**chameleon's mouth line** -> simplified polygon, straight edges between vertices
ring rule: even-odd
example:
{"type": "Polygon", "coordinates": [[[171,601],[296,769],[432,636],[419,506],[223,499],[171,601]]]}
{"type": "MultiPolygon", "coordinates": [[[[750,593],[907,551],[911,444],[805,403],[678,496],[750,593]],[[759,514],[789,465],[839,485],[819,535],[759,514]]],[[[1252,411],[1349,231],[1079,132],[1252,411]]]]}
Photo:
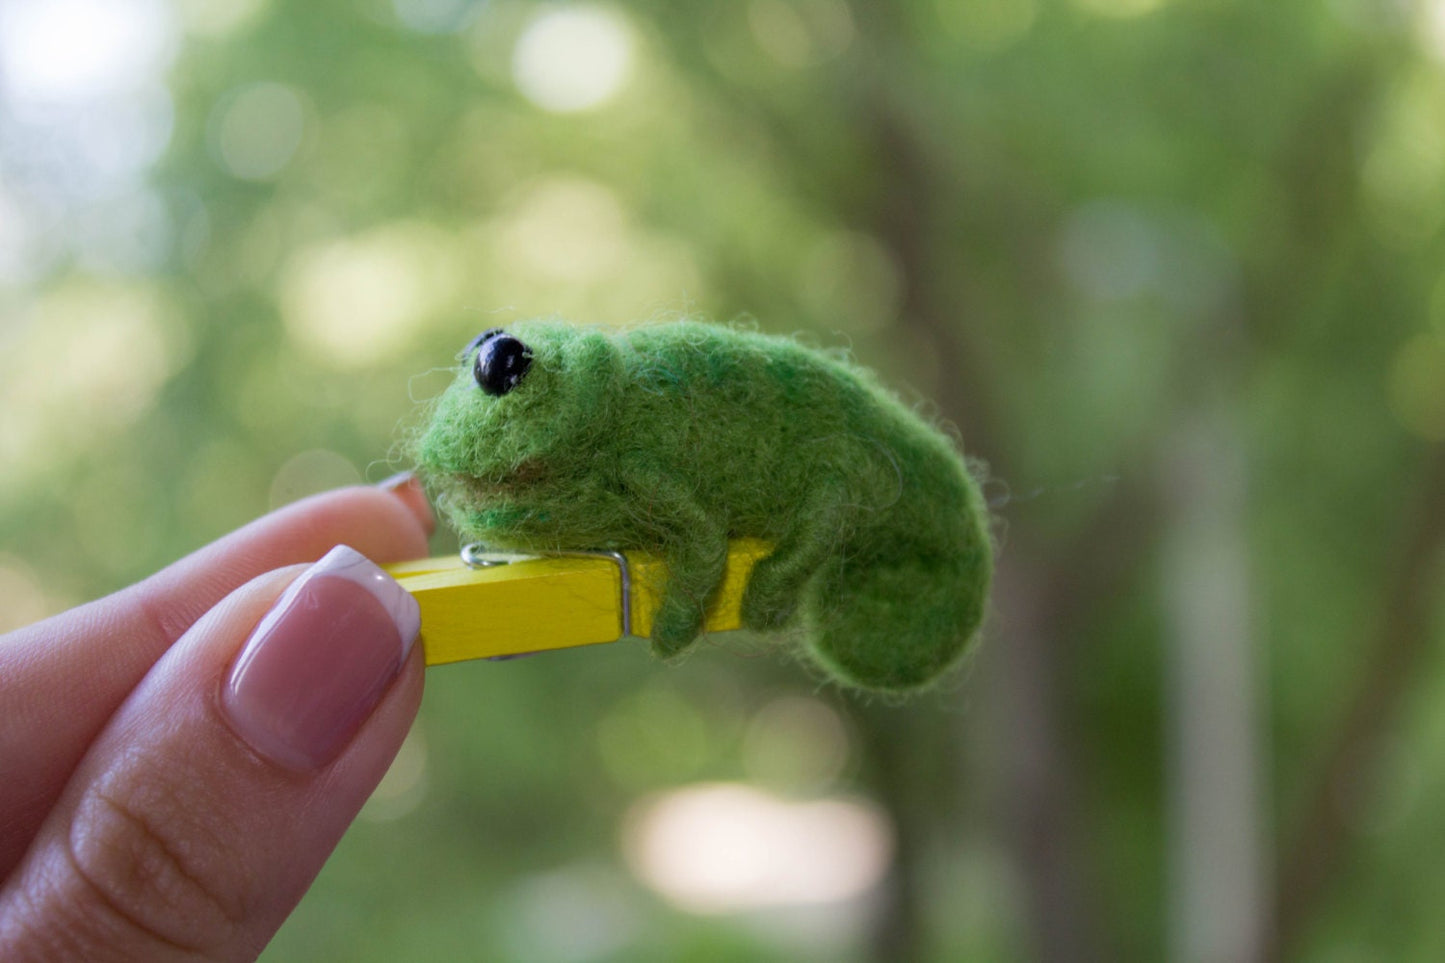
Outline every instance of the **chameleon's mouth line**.
{"type": "Polygon", "coordinates": [[[493,503],[511,494],[509,487],[504,481],[469,475],[458,475],[453,497],[459,496],[463,503],[475,505],[484,505],[493,503]]]}
{"type": "Polygon", "coordinates": [[[456,476],[462,490],[469,499],[479,503],[493,502],[500,498],[519,495],[527,489],[537,484],[545,477],[546,473],[540,463],[534,460],[523,461],[507,475],[486,477],[468,474],[460,474],[456,476]]]}

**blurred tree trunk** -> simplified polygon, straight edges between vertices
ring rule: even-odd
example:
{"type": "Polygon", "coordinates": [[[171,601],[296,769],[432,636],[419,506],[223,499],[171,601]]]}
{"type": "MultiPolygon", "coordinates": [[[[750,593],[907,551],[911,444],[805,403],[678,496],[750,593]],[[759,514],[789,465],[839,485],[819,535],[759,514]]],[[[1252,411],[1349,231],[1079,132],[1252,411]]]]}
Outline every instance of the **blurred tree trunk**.
{"type": "Polygon", "coordinates": [[[1028,935],[1036,959],[1047,961],[1091,961],[1105,959],[1100,928],[1103,917],[1093,876],[1081,846],[1075,747],[1070,745],[1061,675],[1067,671],[1048,586],[1055,578],[1038,559],[1011,550],[1000,566],[995,597],[996,633],[987,643],[997,649],[990,660],[995,671],[987,676],[992,760],[998,768],[996,814],[1025,888],[1028,935]]]}
{"type": "Polygon", "coordinates": [[[937,750],[947,748],[947,733],[940,734],[935,726],[920,726],[916,713],[900,706],[880,705],[860,714],[875,798],[889,811],[895,830],[895,851],[893,864],[884,883],[882,906],[869,944],[872,960],[904,962],[930,960],[930,936],[926,931],[921,876],[926,860],[931,820],[929,810],[944,791],[949,759],[937,750]]]}
{"type": "MultiPolygon", "coordinates": [[[[997,712],[992,731],[1007,746],[997,757],[1002,763],[1003,795],[998,808],[1007,824],[1006,838],[1026,888],[1028,931],[1038,959],[1088,961],[1104,959],[1089,867],[1079,837],[1078,795],[1072,773],[1073,751],[1064,735],[1069,727],[1059,679],[1064,655],[1061,609],[1045,601],[1084,567],[1072,553],[1033,557],[1016,537],[1000,562],[993,620],[983,643],[1002,651],[986,663],[1000,670],[998,677],[978,678],[975,687],[987,689],[997,712]]],[[[959,426],[970,452],[991,462],[994,472],[1008,473],[1001,460],[1006,447],[996,442],[995,402],[965,340],[967,306],[956,303],[939,282],[967,264],[943,270],[948,254],[935,246],[948,232],[932,218],[941,198],[952,193],[940,172],[949,166],[932,162],[905,114],[893,103],[891,91],[880,84],[874,88],[870,109],[871,152],[877,160],[876,206],[862,222],[892,251],[900,266],[903,286],[902,323],[936,359],[941,373],[937,397],[943,417],[959,426]]],[[[895,933],[920,916],[904,899],[922,888],[901,878],[879,932],[895,933]]],[[[906,800],[894,799],[896,817],[905,818],[916,808],[906,800]]],[[[885,938],[879,942],[879,961],[911,958],[886,955],[894,946],[885,938]]],[[[955,765],[964,765],[961,750],[956,748],[955,765]]],[[[901,875],[917,868],[903,864],[901,875]]]]}
{"type": "Polygon", "coordinates": [[[1267,925],[1263,819],[1259,686],[1255,681],[1257,658],[1253,639],[1249,550],[1245,535],[1246,485],[1245,449],[1226,395],[1208,400],[1196,412],[1186,415],[1163,454],[1162,497],[1168,506],[1163,563],[1163,597],[1168,637],[1165,688],[1169,716],[1166,769],[1169,776],[1170,956],[1179,963],[1254,963],[1261,958],[1267,925]]]}

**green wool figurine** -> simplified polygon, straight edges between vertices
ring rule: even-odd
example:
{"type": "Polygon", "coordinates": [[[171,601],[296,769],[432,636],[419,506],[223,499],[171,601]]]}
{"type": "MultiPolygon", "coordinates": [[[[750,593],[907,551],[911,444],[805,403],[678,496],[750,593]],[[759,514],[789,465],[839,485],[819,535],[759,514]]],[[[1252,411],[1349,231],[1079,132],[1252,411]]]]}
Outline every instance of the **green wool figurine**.
{"type": "Polygon", "coordinates": [[[792,340],[697,322],[677,322],[613,331],[552,321],[529,321],[485,332],[465,348],[455,382],[434,402],[429,422],[413,443],[418,468],[461,533],[494,549],[527,552],[605,548],[654,550],[666,561],[668,576],[651,637],[655,654],[668,657],[688,647],[701,633],[706,606],[720,583],[731,537],[752,536],[775,544],[774,552],[757,564],[742,599],[744,625],[764,631],[797,624],[818,664],[843,684],[892,692],[914,689],[931,682],[966,651],[982,620],[993,565],[987,515],[979,488],[952,442],[878,384],[872,373],[792,340]]]}

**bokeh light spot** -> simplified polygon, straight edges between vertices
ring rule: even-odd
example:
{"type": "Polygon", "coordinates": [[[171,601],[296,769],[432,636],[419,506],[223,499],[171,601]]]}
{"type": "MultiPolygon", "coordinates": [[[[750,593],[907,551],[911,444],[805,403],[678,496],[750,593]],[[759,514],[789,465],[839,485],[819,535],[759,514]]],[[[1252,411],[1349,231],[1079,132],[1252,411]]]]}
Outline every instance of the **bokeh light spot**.
{"type": "Polygon", "coordinates": [[[703,763],[708,749],[708,732],[705,722],[695,706],[672,689],[654,685],[645,689],[618,705],[603,718],[597,728],[598,750],[604,766],[615,782],[627,788],[638,788],[686,778],[695,774],[703,763]]]}
{"type": "Polygon", "coordinates": [[[280,301],[288,335],[317,362],[338,369],[362,368],[385,360],[412,338],[427,318],[451,300],[458,280],[454,247],[443,232],[423,224],[402,222],[302,251],[284,268],[280,284],[280,301]]]}
{"type": "Polygon", "coordinates": [[[743,766],[753,781],[787,792],[814,791],[825,788],[841,774],[849,758],[849,740],[843,721],[833,709],[817,699],[797,696],[783,696],[765,705],[750,722],[742,746],[743,766]]]}
{"type": "Polygon", "coordinates": [[[747,9],[748,26],[758,47],[781,66],[796,68],[808,66],[837,57],[851,45],[856,29],[848,6],[840,0],[750,0],[747,9]]]}
{"type": "Polygon", "coordinates": [[[759,47],[777,62],[785,66],[796,67],[806,65],[814,58],[813,44],[805,22],[796,8],[783,0],[750,0],[747,10],[749,26],[759,47]]]}
{"type": "Polygon", "coordinates": [[[76,282],[56,289],[16,316],[16,331],[0,354],[0,411],[9,415],[0,421],[0,463],[0,494],[35,474],[56,467],[137,421],[150,409],[165,381],[189,359],[190,343],[186,331],[165,300],[148,286],[76,282]]]}
{"type": "Polygon", "coordinates": [[[144,173],[169,144],[175,109],[163,79],[175,53],[175,24],[165,0],[0,0],[0,168],[9,184],[0,186],[0,278],[28,282],[42,277],[66,257],[75,254],[83,266],[115,273],[135,273],[155,267],[158,258],[154,217],[122,227],[121,222],[146,207],[144,173]]]}
{"type": "Polygon", "coordinates": [[[747,785],[719,783],[689,786],[643,802],[629,815],[624,832],[624,853],[639,879],[681,909],[700,914],[722,914],[778,907],[839,903],[862,897],[882,879],[892,858],[891,827],[877,807],[859,800],[835,798],[793,803],[747,785]]]}
{"type": "Polygon", "coordinates": [[[1445,0],[1422,0],[1416,8],[1416,35],[1420,44],[1434,59],[1445,61],[1445,0]]]}
{"type": "Polygon", "coordinates": [[[242,88],[219,105],[213,118],[211,143],[216,157],[224,169],[239,179],[254,181],[270,180],[279,174],[293,158],[301,144],[305,126],[305,110],[296,92],[281,83],[262,82],[242,88]]]}
{"type": "Polygon", "coordinates": [[[516,44],[513,60],[513,78],[519,90],[528,99],[545,110],[562,113],[581,111],[598,107],[616,96],[629,78],[634,54],[632,32],[620,15],[603,7],[567,6],[544,12],[527,25],[516,44]]]}
{"type": "Polygon", "coordinates": [[[1445,215],[1445,134],[1440,125],[1441,98],[1436,77],[1422,75],[1410,78],[1393,89],[1386,98],[1364,160],[1362,175],[1367,210],[1381,238],[1397,247],[1413,247],[1433,236],[1445,215]]]}
{"type": "Polygon", "coordinates": [[[0,86],[8,100],[20,107],[49,107],[101,99],[149,80],[170,57],[174,32],[168,10],[159,0],[11,0],[0,5],[0,86]]]}
{"type": "Polygon", "coordinates": [[[537,185],[525,194],[502,226],[501,253],[516,269],[558,281],[581,282],[600,280],[617,271],[626,255],[626,214],[616,195],[604,185],[576,178],[552,178],[537,185]]]}

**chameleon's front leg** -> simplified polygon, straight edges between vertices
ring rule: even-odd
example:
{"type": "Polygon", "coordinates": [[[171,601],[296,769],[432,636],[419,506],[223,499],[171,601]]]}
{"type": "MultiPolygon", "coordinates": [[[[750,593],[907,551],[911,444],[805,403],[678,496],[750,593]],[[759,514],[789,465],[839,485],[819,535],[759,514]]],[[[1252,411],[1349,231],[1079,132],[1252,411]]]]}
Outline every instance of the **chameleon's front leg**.
{"type": "Polygon", "coordinates": [[[728,554],[727,532],[723,525],[708,515],[687,490],[674,479],[653,470],[628,485],[635,491],[645,492],[650,515],[667,520],[666,537],[669,543],[662,552],[667,571],[661,601],[653,619],[651,636],[653,653],[664,658],[681,652],[701,634],[707,607],[721,584],[728,554]]]}
{"type": "Polygon", "coordinates": [[[691,644],[702,632],[707,607],[721,583],[727,558],[728,545],[726,535],[719,527],[711,530],[689,529],[685,540],[664,553],[667,569],[667,577],[662,600],[654,616],[651,636],[653,653],[660,657],[667,657],[678,653],[691,644]]]}

